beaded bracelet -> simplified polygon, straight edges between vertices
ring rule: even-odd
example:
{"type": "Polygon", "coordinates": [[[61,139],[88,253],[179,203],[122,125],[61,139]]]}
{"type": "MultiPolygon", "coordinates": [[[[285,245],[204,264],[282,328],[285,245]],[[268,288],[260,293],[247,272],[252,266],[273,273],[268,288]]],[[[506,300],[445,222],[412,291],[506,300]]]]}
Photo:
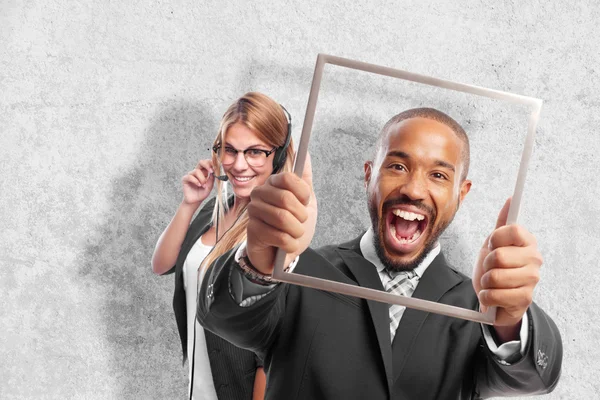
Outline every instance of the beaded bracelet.
{"type": "Polygon", "coordinates": [[[266,275],[257,270],[251,263],[244,249],[240,258],[237,262],[243,273],[246,278],[252,282],[264,286],[268,286],[278,282],[274,281],[271,275],[266,275]]]}

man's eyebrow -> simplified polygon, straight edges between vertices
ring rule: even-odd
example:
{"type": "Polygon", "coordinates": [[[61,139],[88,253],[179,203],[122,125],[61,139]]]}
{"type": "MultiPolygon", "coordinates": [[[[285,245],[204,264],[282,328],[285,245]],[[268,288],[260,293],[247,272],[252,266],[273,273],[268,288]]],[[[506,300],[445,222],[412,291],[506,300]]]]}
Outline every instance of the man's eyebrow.
{"type": "MultiPolygon", "coordinates": [[[[387,153],[386,157],[395,157],[405,159],[409,159],[411,158],[409,154],[403,151],[394,150],[396,151],[391,151],[387,153]]],[[[437,166],[439,166],[450,170],[455,173],[455,169],[454,165],[442,160],[435,160],[434,163],[437,166]]]]}
{"type": "Polygon", "coordinates": [[[434,164],[448,169],[452,171],[453,172],[455,172],[455,167],[451,164],[447,162],[440,160],[436,160],[434,164]]]}
{"type": "Polygon", "coordinates": [[[388,152],[386,156],[389,157],[394,157],[406,159],[410,159],[410,155],[407,153],[402,151],[394,150],[396,151],[392,151],[388,152]]]}

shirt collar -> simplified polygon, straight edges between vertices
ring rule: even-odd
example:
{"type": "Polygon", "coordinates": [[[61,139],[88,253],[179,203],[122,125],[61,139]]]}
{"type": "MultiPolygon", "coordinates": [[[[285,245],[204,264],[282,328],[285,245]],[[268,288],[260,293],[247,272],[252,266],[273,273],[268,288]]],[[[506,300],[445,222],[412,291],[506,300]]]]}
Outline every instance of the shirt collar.
{"type": "MultiPolygon", "coordinates": [[[[375,265],[377,269],[377,271],[381,273],[385,268],[377,255],[373,241],[373,237],[374,233],[372,228],[369,228],[360,240],[360,249],[365,259],[375,265]]],[[[415,273],[421,278],[425,271],[442,249],[438,241],[432,250],[431,250],[419,265],[419,266],[414,269],[415,273]]]]}

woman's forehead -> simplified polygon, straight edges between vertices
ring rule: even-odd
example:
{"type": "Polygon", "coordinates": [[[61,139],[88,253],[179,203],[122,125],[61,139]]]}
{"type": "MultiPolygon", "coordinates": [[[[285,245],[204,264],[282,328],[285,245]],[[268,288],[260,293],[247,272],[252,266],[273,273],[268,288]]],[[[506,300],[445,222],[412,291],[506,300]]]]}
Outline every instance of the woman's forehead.
{"type": "Polygon", "coordinates": [[[268,144],[261,140],[255,131],[251,129],[242,123],[238,122],[228,128],[225,134],[225,142],[237,148],[246,148],[254,146],[264,146],[268,147],[268,144]]]}

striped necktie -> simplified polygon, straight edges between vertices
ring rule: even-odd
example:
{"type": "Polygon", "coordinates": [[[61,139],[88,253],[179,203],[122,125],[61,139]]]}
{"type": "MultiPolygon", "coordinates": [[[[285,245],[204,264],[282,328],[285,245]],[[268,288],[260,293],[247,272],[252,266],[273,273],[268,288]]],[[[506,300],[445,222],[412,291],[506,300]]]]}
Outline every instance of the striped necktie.
{"type": "MultiPolygon", "coordinates": [[[[419,276],[413,271],[393,271],[385,270],[386,275],[391,279],[386,283],[384,287],[386,291],[392,294],[405,296],[410,298],[414,292],[419,279],[419,276]]],[[[391,304],[389,308],[390,326],[391,342],[393,342],[394,337],[405,308],[406,307],[394,304],[391,304]]]]}

